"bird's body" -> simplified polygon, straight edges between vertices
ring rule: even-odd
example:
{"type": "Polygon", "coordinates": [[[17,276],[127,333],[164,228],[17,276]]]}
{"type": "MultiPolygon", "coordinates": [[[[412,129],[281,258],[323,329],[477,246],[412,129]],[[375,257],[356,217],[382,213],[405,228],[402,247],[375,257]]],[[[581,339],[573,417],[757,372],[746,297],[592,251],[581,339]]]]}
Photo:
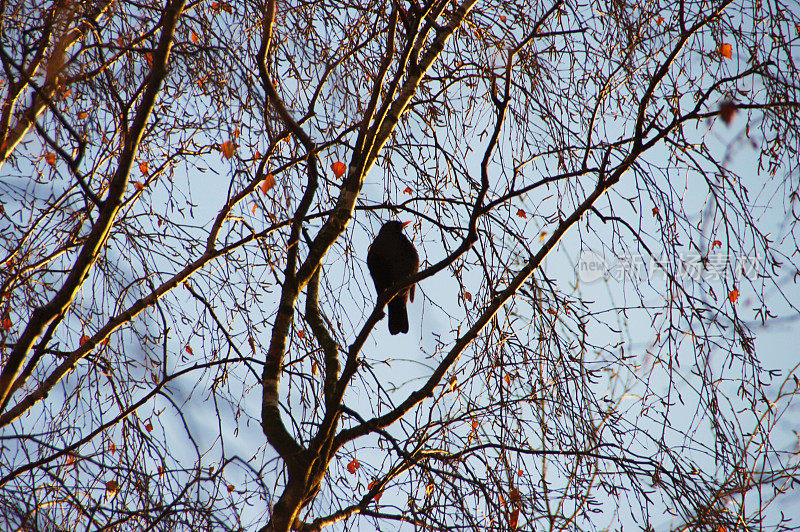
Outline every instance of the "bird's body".
{"type": "MultiPolygon", "coordinates": [[[[367,256],[367,264],[379,296],[394,283],[416,273],[419,268],[419,260],[417,252],[413,245],[403,233],[402,229],[406,224],[396,221],[389,221],[384,224],[370,247],[367,256]]],[[[409,325],[406,304],[408,299],[414,300],[415,285],[411,285],[398,293],[388,304],[388,325],[390,334],[407,333],[409,329],[409,325]]]]}

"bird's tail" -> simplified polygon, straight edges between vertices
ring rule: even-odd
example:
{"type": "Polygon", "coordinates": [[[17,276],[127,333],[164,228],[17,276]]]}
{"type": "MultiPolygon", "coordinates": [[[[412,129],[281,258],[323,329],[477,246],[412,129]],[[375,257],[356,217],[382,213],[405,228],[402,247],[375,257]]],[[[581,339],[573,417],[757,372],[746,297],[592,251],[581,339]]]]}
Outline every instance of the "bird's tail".
{"type": "Polygon", "coordinates": [[[407,333],[409,330],[409,324],[405,298],[402,297],[402,293],[398,295],[388,303],[388,326],[390,334],[394,335],[400,333],[407,333]]]}

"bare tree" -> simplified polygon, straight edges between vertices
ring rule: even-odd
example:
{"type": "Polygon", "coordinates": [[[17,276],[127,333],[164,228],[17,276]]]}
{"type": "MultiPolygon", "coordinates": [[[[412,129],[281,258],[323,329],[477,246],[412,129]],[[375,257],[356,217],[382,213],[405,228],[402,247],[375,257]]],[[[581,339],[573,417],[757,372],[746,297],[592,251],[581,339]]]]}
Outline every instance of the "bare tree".
{"type": "Polygon", "coordinates": [[[797,320],[797,234],[800,16],[781,1],[554,2],[457,0],[337,2],[90,2],[13,0],[0,3],[3,77],[0,117],[0,341],[0,491],[5,528],[24,530],[95,528],[318,530],[324,529],[583,530],[631,523],[645,530],[785,530],[797,526],[774,507],[797,479],[797,440],[784,416],[796,406],[797,366],[769,353],[772,328],[797,320]],[[366,248],[383,222],[396,216],[406,220],[422,262],[420,272],[376,296],[367,277],[366,248]],[[417,282],[410,335],[390,339],[379,325],[388,300],[417,282]]]}

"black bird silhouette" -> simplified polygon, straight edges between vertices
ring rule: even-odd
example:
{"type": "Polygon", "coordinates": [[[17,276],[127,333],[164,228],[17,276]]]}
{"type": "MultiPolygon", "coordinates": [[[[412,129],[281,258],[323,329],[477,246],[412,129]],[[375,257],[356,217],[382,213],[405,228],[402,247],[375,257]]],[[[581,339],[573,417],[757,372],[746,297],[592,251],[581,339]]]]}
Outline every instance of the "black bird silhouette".
{"type": "MultiPolygon", "coordinates": [[[[403,233],[402,229],[410,222],[389,221],[384,224],[368,250],[367,264],[379,296],[394,283],[406,277],[417,273],[419,266],[419,260],[417,252],[413,245],[403,233]]],[[[413,303],[415,291],[415,285],[411,285],[395,295],[388,305],[388,326],[390,334],[407,333],[409,329],[409,325],[406,304],[409,297],[413,303]]]]}

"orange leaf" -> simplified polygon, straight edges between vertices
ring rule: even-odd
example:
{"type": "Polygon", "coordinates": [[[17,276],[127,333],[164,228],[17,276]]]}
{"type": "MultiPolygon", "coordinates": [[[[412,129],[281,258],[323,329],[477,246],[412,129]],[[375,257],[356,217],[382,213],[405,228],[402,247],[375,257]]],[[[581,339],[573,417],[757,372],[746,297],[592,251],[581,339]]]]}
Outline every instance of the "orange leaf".
{"type": "Polygon", "coordinates": [[[664,23],[664,18],[662,16],[658,16],[658,18],[656,20],[657,25],[660,25],[664,23]]]}
{"type": "Polygon", "coordinates": [[[56,156],[55,154],[51,152],[47,152],[44,157],[46,161],[51,167],[55,167],[56,165],[56,156]]]}
{"type": "Polygon", "coordinates": [[[729,292],[728,298],[730,302],[735,304],[739,296],[739,291],[738,289],[734,289],[729,292]]]}
{"type": "Polygon", "coordinates": [[[191,31],[190,34],[191,41],[196,44],[199,43],[199,38],[197,34],[193,31],[191,31]]]}
{"type": "Polygon", "coordinates": [[[472,429],[475,430],[480,426],[480,422],[476,419],[472,421],[472,429]]]}
{"type": "Polygon", "coordinates": [[[357,469],[359,469],[360,465],[357,459],[355,458],[347,465],[347,469],[350,474],[354,474],[355,473],[357,469]]]}
{"type": "Polygon", "coordinates": [[[319,366],[316,360],[312,361],[312,366],[311,371],[312,369],[312,375],[316,376],[319,372],[319,366]]]}
{"type": "Polygon", "coordinates": [[[545,239],[548,233],[546,232],[541,232],[540,236],[539,237],[540,242],[543,242],[545,239]]]}
{"type": "Polygon", "coordinates": [[[68,465],[72,465],[74,464],[76,460],[74,455],[68,455],[66,460],[66,464],[68,465]]]}
{"type": "Polygon", "coordinates": [[[150,52],[149,52],[145,54],[145,60],[148,66],[148,67],[152,67],[153,63],[153,54],[150,52]]]}
{"type": "Polygon", "coordinates": [[[721,247],[722,243],[718,240],[714,240],[711,247],[712,251],[715,247],[721,247]]]}
{"type": "Polygon", "coordinates": [[[301,339],[303,339],[305,335],[303,330],[302,329],[297,331],[297,336],[301,339]]]}
{"type": "Polygon", "coordinates": [[[88,117],[88,113],[84,111],[80,111],[78,115],[78,118],[82,120],[87,118],[88,117]]]}
{"type": "Polygon", "coordinates": [[[506,384],[510,384],[511,383],[511,379],[510,374],[506,373],[504,377],[506,384]]]}
{"type": "Polygon", "coordinates": [[[659,208],[657,207],[653,207],[652,212],[653,216],[659,217],[659,208]]]}
{"type": "Polygon", "coordinates": [[[434,489],[434,483],[432,482],[426,486],[426,496],[430,496],[432,493],[434,489]]]}
{"type": "Polygon", "coordinates": [[[727,125],[731,124],[738,110],[738,106],[734,102],[726,101],[721,104],[719,111],[720,117],[724,120],[727,125]]]}
{"type": "Polygon", "coordinates": [[[186,345],[185,348],[186,352],[190,354],[191,355],[193,355],[193,351],[191,347],[192,346],[186,345]]]}
{"type": "Polygon", "coordinates": [[[339,161],[332,163],[331,168],[337,178],[341,178],[345,173],[346,172],[346,168],[345,164],[339,161]]]}
{"type": "Polygon", "coordinates": [[[501,22],[505,23],[507,19],[506,18],[504,15],[500,15],[499,18],[501,22]]]}
{"type": "Polygon", "coordinates": [[[727,529],[722,525],[718,525],[717,530],[717,532],[727,532],[727,529]]]}
{"type": "Polygon", "coordinates": [[[732,48],[731,44],[727,43],[724,43],[720,45],[718,49],[718,53],[722,56],[728,59],[732,59],[732,48]]]}
{"type": "Polygon", "coordinates": [[[508,524],[511,529],[514,530],[517,528],[520,511],[518,507],[516,509],[512,511],[508,517],[508,524]]]}
{"type": "Polygon", "coordinates": [[[147,176],[149,171],[149,163],[146,161],[144,161],[139,164],[139,168],[141,172],[144,176],[147,176]]]}
{"type": "Polygon", "coordinates": [[[519,217],[523,218],[527,218],[526,212],[523,209],[519,208],[516,214],[519,217]]]}
{"type": "Polygon", "coordinates": [[[471,302],[472,300],[472,295],[470,292],[466,292],[465,291],[464,296],[466,300],[471,302]]]}
{"type": "Polygon", "coordinates": [[[134,186],[136,191],[138,191],[140,192],[144,190],[144,184],[139,181],[133,181],[134,186]]]}
{"type": "Polygon", "coordinates": [[[276,182],[273,173],[268,173],[265,178],[261,186],[261,190],[263,194],[266,194],[269,190],[275,186],[276,182]]]}
{"type": "Polygon", "coordinates": [[[411,195],[413,191],[412,190],[411,188],[407,186],[403,191],[403,194],[407,194],[411,195]]]}
{"type": "Polygon", "coordinates": [[[253,202],[251,210],[252,214],[255,214],[256,210],[258,206],[257,203],[253,202]]]}
{"type": "Polygon", "coordinates": [[[234,144],[229,140],[222,143],[219,148],[225,158],[229,159],[233,156],[235,149],[234,144]]]}
{"type": "Polygon", "coordinates": [[[112,454],[115,454],[117,450],[115,443],[111,442],[109,442],[108,449],[112,454]]]}
{"type": "Polygon", "coordinates": [[[228,492],[231,493],[234,491],[235,491],[235,489],[234,485],[230,484],[227,487],[228,492]]]}
{"type": "Polygon", "coordinates": [[[11,329],[12,325],[12,323],[9,317],[5,317],[2,321],[2,329],[7,331],[11,329]]]}
{"type": "Polygon", "coordinates": [[[158,466],[157,469],[160,479],[164,474],[164,470],[162,466],[158,466]]]}

